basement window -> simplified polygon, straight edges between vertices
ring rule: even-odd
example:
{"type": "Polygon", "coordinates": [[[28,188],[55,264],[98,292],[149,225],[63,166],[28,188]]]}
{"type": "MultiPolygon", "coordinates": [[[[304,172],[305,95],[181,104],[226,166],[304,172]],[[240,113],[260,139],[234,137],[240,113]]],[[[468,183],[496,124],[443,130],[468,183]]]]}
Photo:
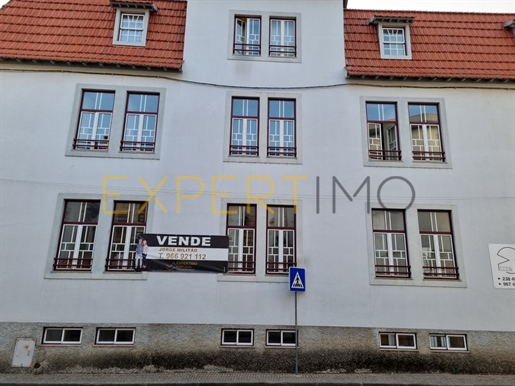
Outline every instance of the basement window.
{"type": "Polygon", "coordinates": [[[96,336],[96,345],[130,345],[134,344],[135,329],[131,328],[98,328],[96,336]]]}
{"type": "Polygon", "coordinates": [[[379,333],[380,341],[380,349],[398,349],[417,350],[416,341],[416,335],[411,333],[379,333]]]}
{"type": "Polygon", "coordinates": [[[253,330],[224,329],[222,331],[222,346],[253,346],[253,330]]]}
{"type": "Polygon", "coordinates": [[[430,346],[431,350],[467,351],[467,346],[466,335],[458,335],[436,334],[430,334],[430,346]]]}
{"type": "Polygon", "coordinates": [[[43,344],[61,344],[65,345],[72,344],[81,344],[82,334],[82,328],[44,328],[43,344]]]}

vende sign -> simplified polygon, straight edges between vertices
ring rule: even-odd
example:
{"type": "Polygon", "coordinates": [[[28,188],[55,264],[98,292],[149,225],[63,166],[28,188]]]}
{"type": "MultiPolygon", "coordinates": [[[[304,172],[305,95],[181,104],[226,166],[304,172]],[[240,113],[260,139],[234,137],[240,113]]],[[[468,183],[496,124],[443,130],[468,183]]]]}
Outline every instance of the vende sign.
{"type": "Polygon", "coordinates": [[[198,235],[156,234],[142,234],[141,237],[146,241],[147,247],[147,252],[146,271],[188,272],[197,271],[227,273],[228,261],[229,236],[198,235]]]}

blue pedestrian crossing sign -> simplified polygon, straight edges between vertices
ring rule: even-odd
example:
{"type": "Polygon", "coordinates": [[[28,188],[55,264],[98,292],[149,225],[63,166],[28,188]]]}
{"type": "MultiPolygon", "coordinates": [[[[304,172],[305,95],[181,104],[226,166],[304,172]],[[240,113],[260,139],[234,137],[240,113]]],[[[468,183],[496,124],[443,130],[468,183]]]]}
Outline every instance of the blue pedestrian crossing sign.
{"type": "Polygon", "coordinates": [[[291,267],[289,269],[289,277],[290,291],[300,292],[304,292],[306,289],[305,272],[305,268],[291,267]]]}

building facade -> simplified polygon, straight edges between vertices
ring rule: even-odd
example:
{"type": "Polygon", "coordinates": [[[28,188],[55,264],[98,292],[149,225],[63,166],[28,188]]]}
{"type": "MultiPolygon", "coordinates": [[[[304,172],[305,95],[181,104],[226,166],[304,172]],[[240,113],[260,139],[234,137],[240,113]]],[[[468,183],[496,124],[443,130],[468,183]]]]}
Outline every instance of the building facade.
{"type": "MultiPolygon", "coordinates": [[[[349,10],[340,1],[136,1],[92,0],[74,5],[61,0],[39,1],[11,0],[1,11],[1,223],[0,368],[4,371],[55,371],[72,367],[119,367],[200,368],[210,365],[236,369],[293,371],[295,341],[299,344],[300,370],[452,371],[510,373],[515,367],[515,279],[514,247],[515,115],[515,15],[349,10]],[[225,273],[150,269],[136,267],[138,235],[229,235],[225,273]],[[294,295],[289,289],[288,269],[294,266],[306,268],[306,291],[298,295],[298,332],[295,328],[294,295]],[[16,343],[21,341],[35,344],[30,356],[16,343]]],[[[197,260],[192,251],[173,250],[171,258],[197,260]]]]}

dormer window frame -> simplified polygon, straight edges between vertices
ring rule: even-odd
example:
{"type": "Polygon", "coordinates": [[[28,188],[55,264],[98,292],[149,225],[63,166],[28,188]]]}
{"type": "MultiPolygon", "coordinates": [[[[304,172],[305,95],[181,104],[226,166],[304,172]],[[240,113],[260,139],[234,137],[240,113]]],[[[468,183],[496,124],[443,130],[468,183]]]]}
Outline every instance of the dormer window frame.
{"type": "Polygon", "coordinates": [[[392,59],[411,60],[412,56],[410,30],[410,24],[414,22],[414,17],[390,17],[374,16],[369,19],[369,23],[377,26],[380,54],[381,59],[392,59]],[[385,31],[389,30],[397,30],[402,31],[403,40],[398,42],[392,41],[385,41],[385,31]],[[395,55],[387,54],[385,48],[385,44],[396,44],[404,46],[404,55],[395,55]]]}
{"type": "Polygon", "coordinates": [[[116,15],[113,36],[113,45],[136,46],[144,47],[146,44],[146,40],[150,16],[150,12],[157,12],[158,8],[152,3],[138,3],[118,1],[111,0],[110,3],[112,7],[116,10],[116,15]],[[122,29],[133,29],[131,28],[124,28],[122,23],[125,16],[134,16],[139,17],[143,16],[142,28],[135,28],[134,30],[141,31],[141,41],[129,41],[121,40],[121,35],[122,29]]]}

